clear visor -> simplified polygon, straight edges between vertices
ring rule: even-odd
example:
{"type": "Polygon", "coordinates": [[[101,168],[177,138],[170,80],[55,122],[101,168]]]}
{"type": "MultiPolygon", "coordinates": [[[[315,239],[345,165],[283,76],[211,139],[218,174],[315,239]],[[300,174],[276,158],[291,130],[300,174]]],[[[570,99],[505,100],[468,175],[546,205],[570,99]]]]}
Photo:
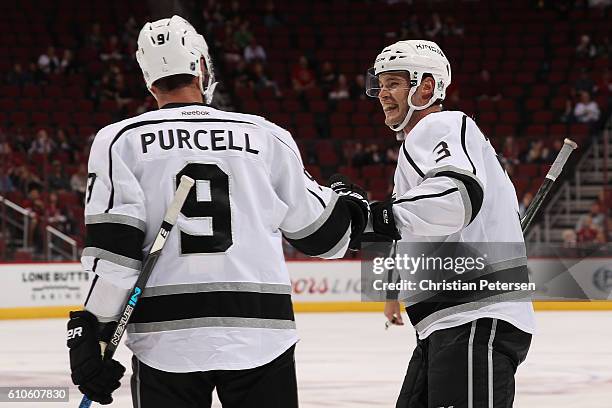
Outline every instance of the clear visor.
{"type": "Polygon", "coordinates": [[[367,71],[365,83],[365,91],[366,95],[370,97],[377,98],[382,90],[385,89],[391,92],[401,89],[410,89],[410,87],[406,85],[406,81],[401,81],[391,78],[383,84],[375,73],[375,71],[373,67],[367,71]]]}

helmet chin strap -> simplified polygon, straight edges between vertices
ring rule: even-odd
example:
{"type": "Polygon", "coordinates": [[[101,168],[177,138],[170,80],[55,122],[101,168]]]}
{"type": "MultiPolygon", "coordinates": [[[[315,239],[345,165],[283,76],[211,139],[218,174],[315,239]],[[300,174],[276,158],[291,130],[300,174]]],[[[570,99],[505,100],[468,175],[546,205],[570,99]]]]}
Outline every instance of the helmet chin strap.
{"type": "Polygon", "coordinates": [[[407,97],[407,102],[409,106],[409,109],[405,117],[402,122],[397,125],[388,125],[389,128],[396,132],[396,137],[398,141],[403,141],[405,138],[405,134],[402,130],[405,128],[414,112],[414,111],[419,110],[417,111],[423,110],[429,107],[434,103],[436,99],[432,96],[427,104],[421,106],[417,106],[412,103],[412,98],[418,87],[416,86],[411,88],[407,97]]]}

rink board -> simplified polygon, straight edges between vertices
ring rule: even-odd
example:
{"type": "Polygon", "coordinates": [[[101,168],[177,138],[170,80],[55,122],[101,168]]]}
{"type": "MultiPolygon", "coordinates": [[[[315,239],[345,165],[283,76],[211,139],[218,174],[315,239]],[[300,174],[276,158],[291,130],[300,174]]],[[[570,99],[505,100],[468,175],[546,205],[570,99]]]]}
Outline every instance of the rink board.
{"type": "MultiPolygon", "coordinates": [[[[79,263],[12,263],[0,265],[0,287],[2,291],[0,298],[0,319],[17,319],[67,316],[68,311],[77,309],[85,302],[91,283],[91,276],[81,270],[79,263]]],[[[296,312],[349,312],[382,311],[383,303],[360,302],[360,263],[356,261],[314,261],[289,261],[288,266],[292,282],[294,306],[296,312]]],[[[580,283],[587,293],[595,294],[609,292],[612,285],[612,258],[591,259],[581,268],[587,272],[580,283]]],[[[535,310],[612,310],[612,301],[592,301],[588,302],[534,302],[535,310]]],[[[529,259],[530,270],[536,270],[546,264],[547,259],[529,259]]]]}

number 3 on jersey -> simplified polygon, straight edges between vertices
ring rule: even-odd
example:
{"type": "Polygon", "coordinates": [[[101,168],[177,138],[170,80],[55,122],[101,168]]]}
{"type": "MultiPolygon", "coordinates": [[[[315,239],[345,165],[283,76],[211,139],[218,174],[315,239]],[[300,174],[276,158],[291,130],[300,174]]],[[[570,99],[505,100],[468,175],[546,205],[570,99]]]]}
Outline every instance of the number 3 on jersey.
{"type": "Polygon", "coordinates": [[[201,233],[197,233],[190,229],[190,233],[180,230],[180,255],[219,253],[225,252],[233,243],[232,238],[231,211],[229,193],[229,176],[215,164],[195,163],[189,163],[176,176],[176,185],[177,189],[182,175],[186,175],[196,180],[196,186],[189,193],[181,212],[193,224],[200,222],[206,223],[210,227],[201,233]]]}

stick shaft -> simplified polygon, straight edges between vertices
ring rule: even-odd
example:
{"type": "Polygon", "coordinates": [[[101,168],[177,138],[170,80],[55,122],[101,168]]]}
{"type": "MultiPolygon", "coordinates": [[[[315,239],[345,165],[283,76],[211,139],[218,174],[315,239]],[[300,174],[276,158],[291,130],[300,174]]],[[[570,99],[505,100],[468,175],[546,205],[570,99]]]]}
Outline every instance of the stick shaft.
{"type": "MultiPolygon", "coordinates": [[[[104,350],[104,354],[103,358],[107,360],[112,358],[129,322],[131,316],[135,308],[165,244],[171,230],[176,222],[181,209],[191,189],[194,184],[194,180],[186,176],[182,176],[179,186],[171,203],[165,215],[161,226],[154,242],[147,256],[143,267],[123,307],[120,319],[110,341],[104,350]]],[[[90,408],[92,401],[83,395],[79,408],[90,408]]]]}

